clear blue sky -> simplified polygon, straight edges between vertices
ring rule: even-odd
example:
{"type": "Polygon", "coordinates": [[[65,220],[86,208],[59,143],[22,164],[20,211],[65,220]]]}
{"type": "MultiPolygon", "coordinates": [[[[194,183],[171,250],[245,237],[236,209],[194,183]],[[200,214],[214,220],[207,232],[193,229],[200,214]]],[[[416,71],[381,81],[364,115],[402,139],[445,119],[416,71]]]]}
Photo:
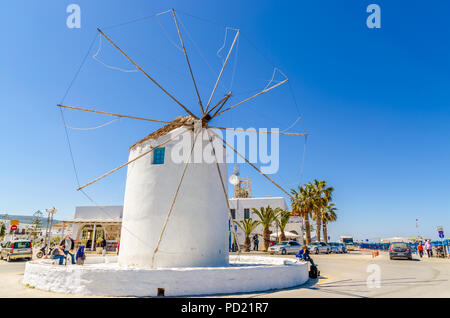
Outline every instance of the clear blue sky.
{"type": "MultiPolygon", "coordinates": [[[[99,26],[112,37],[146,70],[193,108],[197,106],[182,55],[169,40],[177,41],[176,32],[167,15],[160,16],[165,34],[153,18],[114,28],[106,27],[173,8],[180,10],[179,17],[210,65],[212,72],[189,39],[185,38],[202,95],[205,100],[221,63],[215,52],[224,42],[224,25],[239,27],[243,35],[240,40],[235,78],[232,89],[235,102],[265,86],[272,73],[272,63],[285,72],[299,104],[295,107],[288,85],[222,116],[216,123],[230,127],[278,127],[285,130],[301,114],[309,134],[303,180],[324,179],[335,188],[335,202],[339,210],[339,221],[329,227],[333,239],[343,234],[353,235],[360,239],[416,234],[415,219],[419,218],[421,235],[436,238],[436,225],[450,231],[449,194],[450,51],[448,15],[450,4],[443,1],[320,1],[293,1],[282,4],[272,1],[110,1],[77,0],[27,1],[11,0],[0,3],[0,37],[2,45],[0,52],[0,103],[2,111],[0,118],[0,175],[1,179],[0,212],[12,214],[30,214],[39,209],[56,206],[60,218],[72,218],[75,206],[91,204],[78,192],[59,111],[55,105],[60,102],[99,26]],[[381,6],[382,29],[366,28],[366,6],[374,2],[381,6]],[[66,28],[66,8],[71,2],[81,5],[81,29],[66,28]],[[191,17],[185,13],[211,20],[214,24],[191,17]]],[[[125,73],[107,69],[89,57],[66,99],[66,104],[166,120],[184,113],[140,73],[125,73]]],[[[120,120],[104,128],[90,131],[69,130],[74,154],[82,184],[127,161],[128,146],[160,126],[129,120],[120,120]]],[[[279,174],[272,176],[288,189],[298,183],[304,140],[300,137],[285,137],[281,143],[281,165],[279,174]]],[[[122,204],[125,176],[124,170],[93,186],[87,191],[99,204],[122,204]]],[[[67,122],[74,127],[93,127],[109,121],[108,117],[65,111],[67,122]]],[[[252,177],[254,196],[283,194],[248,168],[241,167],[241,174],[252,177]]],[[[132,67],[113,49],[104,43],[100,56],[105,62],[124,68],[132,67]]],[[[222,97],[231,82],[231,66],[217,95],[222,97]]],[[[89,55],[94,54],[98,46],[97,41],[89,55]]],[[[290,131],[303,131],[298,125],[290,131]]]]}

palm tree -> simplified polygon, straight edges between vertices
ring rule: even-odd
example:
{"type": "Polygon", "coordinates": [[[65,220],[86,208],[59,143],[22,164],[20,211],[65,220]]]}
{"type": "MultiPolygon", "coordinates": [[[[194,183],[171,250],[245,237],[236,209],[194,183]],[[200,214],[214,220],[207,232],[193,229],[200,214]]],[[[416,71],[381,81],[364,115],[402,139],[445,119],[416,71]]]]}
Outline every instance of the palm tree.
{"type": "Polygon", "coordinates": [[[292,213],[299,214],[303,218],[306,232],[306,246],[311,242],[311,226],[308,218],[312,215],[312,211],[314,206],[313,188],[311,184],[307,184],[303,186],[299,186],[298,191],[291,189],[292,196],[291,201],[292,213]]]}
{"type": "Polygon", "coordinates": [[[251,217],[247,219],[241,220],[238,222],[234,219],[234,223],[238,225],[241,229],[243,232],[245,236],[244,244],[245,248],[244,247],[244,252],[249,252],[250,250],[251,241],[250,240],[250,236],[255,229],[259,224],[259,221],[254,220],[253,221],[251,217]]]}
{"type": "Polygon", "coordinates": [[[328,222],[333,222],[337,220],[337,216],[336,214],[337,208],[336,208],[334,203],[330,203],[332,204],[329,204],[322,215],[322,221],[324,240],[327,244],[328,243],[327,226],[328,222]]]}
{"type": "Polygon", "coordinates": [[[270,244],[270,227],[277,218],[279,210],[279,208],[273,209],[269,206],[265,207],[267,208],[261,207],[259,210],[255,208],[252,208],[252,212],[257,215],[260,221],[258,223],[262,225],[263,229],[264,248],[263,251],[267,251],[268,248],[270,244]]]}
{"type": "Polygon", "coordinates": [[[286,241],[285,230],[285,228],[291,216],[291,212],[286,210],[280,210],[278,216],[276,220],[276,222],[279,228],[281,233],[280,236],[280,241],[286,241]]]}
{"type": "Polygon", "coordinates": [[[319,181],[315,179],[312,185],[314,194],[313,205],[313,218],[316,222],[316,233],[317,241],[320,241],[321,237],[322,214],[324,213],[328,205],[331,200],[332,193],[334,190],[334,188],[328,186],[324,180],[319,181]]]}

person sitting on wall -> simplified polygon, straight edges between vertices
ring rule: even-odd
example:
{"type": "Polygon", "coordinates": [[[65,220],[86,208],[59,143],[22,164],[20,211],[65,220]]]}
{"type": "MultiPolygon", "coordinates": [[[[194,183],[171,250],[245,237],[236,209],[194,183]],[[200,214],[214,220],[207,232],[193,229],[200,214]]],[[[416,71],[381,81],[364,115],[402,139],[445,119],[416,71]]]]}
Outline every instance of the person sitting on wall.
{"type": "Polygon", "coordinates": [[[66,257],[68,253],[69,254],[71,255],[72,264],[75,264],[74,251],[74,240],[67,234],[66,233],[65,239],[62,240],[59,245],[62,247],[65,255],[66,257]]]}
{"type": "Polygon", "coordinates": [[[63,264],[65,257],[63,249],[60,247],[56,247],[52,249],[50,254],[52,259],[57,260],[59,260],[59,265],[63,265],[63,264]]]}
{"type": "Polygon", "coordinates": [[[311,264],[311,265],[315,266],[314,262],[310,256],[310,252],[307,246],[305,244],[299,251],[296,257],[303,260],[307,262],[309,261],[311,264]]]}

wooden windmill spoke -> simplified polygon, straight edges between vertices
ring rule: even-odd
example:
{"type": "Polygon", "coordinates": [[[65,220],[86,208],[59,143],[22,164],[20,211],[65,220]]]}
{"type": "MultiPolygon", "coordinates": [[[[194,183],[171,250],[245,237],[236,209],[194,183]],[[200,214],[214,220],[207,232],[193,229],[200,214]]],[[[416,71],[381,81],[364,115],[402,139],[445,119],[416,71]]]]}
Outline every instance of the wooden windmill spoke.
{"type": "Polygon", "coordinates": [[[212,147],[212,151],[213,151],[216,162],[216,166],[221,184],[223,192],[224,192],[225,200],[227,205],[229,218],[234,238],[235,241],[238,248],[238,253],[240,253],[241,252],[237,238],[237,236],[234,225],[234,221],[231,212],[231,208],[229,204],[228,196],[223,178],[218,161],[213,142],[208,130],[206,130],[210,143],[212,147]]]}
{"type": "Polygon", "coordinates": [[[268,92],[269,91],[287,82],[288,80],[289,79],[285,79],[285,80],[270,87],[265,89],[258,93],[236,104],[220,112],[215,116],[217,116],[240,105],[248,101],[249,101],[258,96],[268,92]]]}
{"type": "Polygon", "coordinates": [[[216,81],[215,85],[211,94],[205,111],[207,112],[210,104],[213,97],[218,84],[220,80],[225,67],[227,63],[233,48],[238,37],[240,32],[239,28],[232,43],[231,47],[224,62],[218,77],[216,81]]]}
{"type": "Polygon", "coordinates": [[[210,116],[211,118],[212,119],[217,112],[221,109],[231,96],[231,92],[230,92],[225,96],[213,107],[209,110],[207,110],[209,111],[202,116],[205,117],[208,115],[216,108],[220,105],[220,106],[217,110],[214,115],[210,116]]]}
{"type": "Polygon", "coordinates": [[[303,136],[308,136],[308,134],[304,133],[289,133],[281,132],[263,131],[251,130],[247,130],[236,128],[228,128],[212,126],[207,126],[210,128],[217,129],[234,131],[249,132],[257,133],[272,134],[284,135],[303,136]]]}
{"type": "Polygon", "coordinates": [[[121,118],[125,118],[141,120],[146,121],[156,122],[169,124],[172,122],[159,120],[132,116],[125,115],[112,113],[101,111],[94,110],[83,108],[71,106],[63,105],[58,104],[57,106],[61,108],[84,111],[89,112],[105,115],[107,115],[121,118]]]}
{"type": "Polygon", "coordinates": [[[198,100],[202,113],[203,115],[204,113],[204,111],[202,103],[198,90],[193,73],[190,63],[187,53],[184,43],[181,33],[176,16],[175,11],[174,9],[171,9],[177,29],[180,40],[184,53],[189,70],[194,86],[198,100]]]}
{"type": "Polygon", "coordinates": [[[164,145],[173,140],[186,131],[182,131],[182,132],[169,139],[162,143],[157,146],[153,147],[149,150],[139,155],[133,159],[108,172],[103,175],[84,185],[78,188],[77,187],[77,191],[81,190],[86,187],[91,185],[96,182],[117,171],[126,166],[134,162],[150,153],[155,149],[164,145]]]}
{"type": "Polygon", "coordinates": [[[223,144],[230,148],[232,150],[240,157],[244,160],[256,170],[266,178],[277,187],[292,199],[293,199],[293,196],[284,189],[273,180],[265,174],[258,168],[236,150],[224,140],[217,134],[213,131],[212,132],[213,134],[223,142],[223,144]]]}
{"type": "Polygon", "coordinates": [[[189,114],[195,118],[198,119],[198,117],[196,116],[187,108],[165,89],[154,79],[148,74],[138,65],[122,50],[107,36],[98,28],[97,27],[98,32],[104,37],[121,53],[139,70],[145,75],[156,85],[163,91],[180,106],[189,114]]]}

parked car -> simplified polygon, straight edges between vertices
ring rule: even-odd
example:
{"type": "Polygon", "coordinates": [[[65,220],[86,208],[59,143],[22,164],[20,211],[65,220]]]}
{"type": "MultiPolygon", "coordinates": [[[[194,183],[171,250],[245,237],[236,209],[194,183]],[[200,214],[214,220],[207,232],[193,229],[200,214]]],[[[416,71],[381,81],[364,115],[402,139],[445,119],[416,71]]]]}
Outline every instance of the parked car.
{"type": "Polygon", "coordinates": [[[0,260],[5,259],[9,262],[14,259],[20,259],[24,258],[30,260],[32,259],[32,244],[30,240],[16,240],[12,241],[7,241],[1,249],[0,252],[0,260]]]}
{"type": "Polygon", "coordinates": [[[324,253],[328,254],[331,253],[331,246],[323,242],[312,242],[314,243],[310,243],[308,247],[311,253],[319,254],[320,253],[324,253]]]}
{"type": "Polygon", "coordinates": [[[301,246],[297,241],[282,241],[270,247],[269,246],[268,252],[271,254],[280,254],[284,255],[289,254],[297,254],[301,246]]]}
{"type": "Polygon", "coordinates": [[[347,250],[345,244],[338,242],[330,242],[327,244],[329,244],[331,248],[331,252],[336,253],[347,253],[347,250]]]}
{"type": "Polygon", "coordinates": [[[390,244],[389,252],[389,256],[391,260],[395,258],[400,258],[412,260],[412,253],[408,243],[404,242],[394,242],[390,244]]]}

